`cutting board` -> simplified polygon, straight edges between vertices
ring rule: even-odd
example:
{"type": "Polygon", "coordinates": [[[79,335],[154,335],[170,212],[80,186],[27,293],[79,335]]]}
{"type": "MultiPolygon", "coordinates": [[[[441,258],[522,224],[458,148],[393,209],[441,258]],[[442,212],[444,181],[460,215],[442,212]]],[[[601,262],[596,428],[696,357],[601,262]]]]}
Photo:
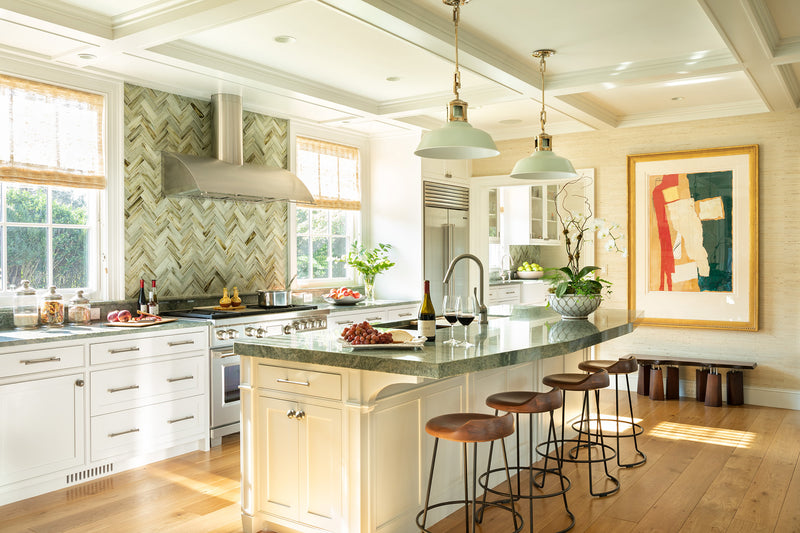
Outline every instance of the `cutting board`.
{"type": "Polygon", "coordinates": [[[167,323],[172,322],[178,320],[178,318],[162,318],[161,320],[157,321],[144,320],[140,321],[130,322],[109,322],[102,324],[106,326],[121,327],[144,327],[154,325],[167,323]]]}

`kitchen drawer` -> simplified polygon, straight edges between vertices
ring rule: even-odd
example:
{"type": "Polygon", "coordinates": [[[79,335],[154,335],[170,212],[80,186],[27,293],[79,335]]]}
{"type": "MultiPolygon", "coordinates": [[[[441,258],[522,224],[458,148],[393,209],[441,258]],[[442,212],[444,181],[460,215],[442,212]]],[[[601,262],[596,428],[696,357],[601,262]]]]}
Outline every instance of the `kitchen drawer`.
{"type": "Polygon", "coordinates": [[[208,356],[197,356],[152,363],[145,363],[131,366],[91,372],[91,414],[96,415],[124,409],[129,409],[145,405],[204,393],[208,379],[208,356]]]}
{"type": "Polygon", "coordinates": [[[266,365],[258,365],[258,387],[268,389],[336,400],[341,399],[341,375],[337,374],[303,370],[266,365]]]}
{"type": "Polygon", "coordinates": [[[386,322],[387,308],[378,308],[370,311],[362,311],[355,313],[343,313],[339,312],[331,313],[328,317],[328,329],[332,329],[340,332],[344,327],[365,321],[371,323],[386,322]]]}
{"type": "Polygon", "coordinates": [[[120,455],[139,455],[164,448],[182,439],[195,436],[200,439],[208,433],[208,399],[204,394],[193,397],[97,416],[91,418],[91,461],[97,461],[120,455]]]}
{"type": "Polygon", "coordinates": [[[131,338],[127,336],[110,342],[94,343],[90,345],[90,358],[91,364],[98,364],[150,357],[170,355],[200,350],[204,351],[208,350],[208,330],[184,333],[177,329],[172,332],[156,336],[131,338]]]}
{"type": "Polygon", "coordinates": [[[385,310],[384,322],[395,322],[416,319],[418,315],[418,308],[417,304],[412,306],[398,307],[392,307],[385,310]]]}
{"type": "Polygon", "coordinates": [[[495,287],[491,287],[488,292],[487,305],[516,304],[520,303],[520,287],[517,285],[507,285],[509,286],[495,287]]]}
{"type": "Polygon", "coordinates": [[[20,351],[13,352],[0,355],[0,377],[6,377],[84,366],[84,345],[54,348],[20,351]]]}

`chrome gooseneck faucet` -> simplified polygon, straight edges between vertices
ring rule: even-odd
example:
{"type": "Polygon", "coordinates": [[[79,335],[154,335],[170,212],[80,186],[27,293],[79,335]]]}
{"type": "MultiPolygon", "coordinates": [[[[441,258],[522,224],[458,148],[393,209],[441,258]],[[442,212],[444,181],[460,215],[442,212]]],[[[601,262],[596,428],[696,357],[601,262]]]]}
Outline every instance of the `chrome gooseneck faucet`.
{"type": "Polygon", "coordinates": [[[448,283],[456,264],[463,259],[471,259],[476,262],[479,268],[480,282],[480,298],[478,302],[480,315],[480,324],[488,324],[488,312],[487,308],[484,304],[484,269],[482,263],[479,258],[472,254],[465,253],[459,255],[452,260],[447,269],[444,278],[444,284],[448,283]]]}

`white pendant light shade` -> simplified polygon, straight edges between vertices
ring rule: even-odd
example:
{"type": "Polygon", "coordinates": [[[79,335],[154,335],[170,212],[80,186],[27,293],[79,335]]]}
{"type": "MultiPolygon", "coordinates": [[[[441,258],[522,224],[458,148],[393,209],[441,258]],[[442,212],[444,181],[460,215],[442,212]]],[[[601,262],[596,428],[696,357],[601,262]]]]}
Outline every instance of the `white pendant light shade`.
{"type": "Polygon", "coordinates": [[[456,160],[485,158],[497,156],[500,152],[487,132],[473,127],[467,122],[451,121],[441,128],[424,133],[415,152],[417,156],[436,159],[452,159],[456,160]]]}
{"type": "Polygon", "coordinates": [[[523,179],[540,179],[544,180],[563,179],[569,179],[577,177],[577,173],[569,160],[557,155],[550,150],[538,149],[531,155],[518,161],[515,165],[510,175],[512,178],[523,179]]]}

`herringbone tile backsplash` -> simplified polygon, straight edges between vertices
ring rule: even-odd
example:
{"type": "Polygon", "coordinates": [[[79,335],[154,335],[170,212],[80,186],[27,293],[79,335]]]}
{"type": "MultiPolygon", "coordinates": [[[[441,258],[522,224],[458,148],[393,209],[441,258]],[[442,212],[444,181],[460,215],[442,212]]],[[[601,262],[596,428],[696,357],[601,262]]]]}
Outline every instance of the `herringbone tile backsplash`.
{"type": "MultiPolygon", "coordinates": [[[[142,87],[125,84],[125,284],[127,298],[136,297],[140,278],[158,280],[159,296],[190,296],[222,293],[222,288],[237,286],[242,293],[283,286],[287,276],[287,208],[285,202],[259,203],[163,197],[161,182],[161,150],[211,157],[213,132],[211,103],[142,87]]],[[[245,111],[243,116],[244,138],[244,158],[247,163],[288,168],[288,121],[245,111]]]]}

